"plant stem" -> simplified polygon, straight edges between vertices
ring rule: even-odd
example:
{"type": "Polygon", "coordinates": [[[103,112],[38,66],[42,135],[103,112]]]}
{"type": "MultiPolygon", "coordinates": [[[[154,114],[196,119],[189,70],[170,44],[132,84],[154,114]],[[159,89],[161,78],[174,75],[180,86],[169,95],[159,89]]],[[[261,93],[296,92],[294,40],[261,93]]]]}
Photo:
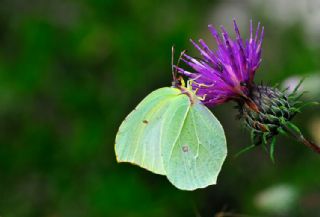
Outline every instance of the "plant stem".
{"type": "Polygon", "coordinates": [[[303,136],[301,132],[298,132],[289,127],[285,125],[284,128],[284,130],[300,142],[302,143],[311,149],[315,152],[319,154],[320,154],[320,146],[319,146],[316,144],[308,140],[303,136]]]}

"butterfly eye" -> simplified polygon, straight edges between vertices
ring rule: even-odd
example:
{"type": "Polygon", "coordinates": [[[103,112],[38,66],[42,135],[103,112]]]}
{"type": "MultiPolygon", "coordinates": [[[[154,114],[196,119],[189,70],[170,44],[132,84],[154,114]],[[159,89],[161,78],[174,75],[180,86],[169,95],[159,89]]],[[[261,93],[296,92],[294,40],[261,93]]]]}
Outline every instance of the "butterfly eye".
{"type": "Polygon", "coordinates": [[[241,81],[240,84],[240,86],[245,87],[249,86],[248,85],[247,82],[243,81],[241,81]]]}

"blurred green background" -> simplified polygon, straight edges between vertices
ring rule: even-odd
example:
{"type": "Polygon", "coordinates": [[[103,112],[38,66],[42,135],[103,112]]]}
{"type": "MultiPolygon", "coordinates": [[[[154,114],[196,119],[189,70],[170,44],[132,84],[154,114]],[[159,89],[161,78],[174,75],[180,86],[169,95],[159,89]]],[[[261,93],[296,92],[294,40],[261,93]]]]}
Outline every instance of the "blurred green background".
{"type": "MultiPolygon", "coordinates": [[[[215,1],[203,0],[193,1],[103,0],[79,1],[45,0],[2,0],[0,10],[0,207],[0,217],[56,217],[113,216],[118,217],[217,216],[223,212],[229,216],[245,215],[252,216],[320,216],[320,159],[318,155],[289,138],[279,137],[276,148],[276,164],[272,163],[267,153],[261,148],[257,148],[237,158],[233,156],[244,147],[250,144],[248,133],[235,118],[237,112],[231,103],[215,107],[213,111],[221,121],[225,129],[228,142],[229,155],[219,177],[217,185],[192,192],[184,192],[173,187],[165,178],[128,164],[116,164],[114,152],[114,141],[118,126],[139,101],[154,89],[171,85],[171,46],[175,43],[177,52],[188,49],[190,54],[198,55],[188,39],[201,37],[214,46],[213,40],[207,28],[207,24],[224,25],[232,32],[232,17],[237,19],[243,36],[247,37],[249,20],[263,23],[266,33],[263,45],[263,61],[256,77],[257,83],[262,80],[271,85],[278,83],[291,86],[301,76],[308,76],[303,88],[310,91],[303,100],[320,100],[320,18],[318,14],[320,2],[304,0],[294,2],[287,0],[273,1],[215,1]]],[[[294,120],[305,134],[320,144],[320,107],[309,107],[294,120]]]]}

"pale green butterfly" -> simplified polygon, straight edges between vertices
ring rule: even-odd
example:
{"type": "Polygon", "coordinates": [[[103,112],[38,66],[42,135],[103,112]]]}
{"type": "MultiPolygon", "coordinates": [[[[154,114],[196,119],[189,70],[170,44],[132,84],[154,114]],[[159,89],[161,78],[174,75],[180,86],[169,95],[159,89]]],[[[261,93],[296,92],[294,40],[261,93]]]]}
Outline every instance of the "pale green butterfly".
{"type": "Polygon", "coordinates": [[[115,147],[116,156],[118,162],[130,162],[157,174],[166,175],[168,179],[173,185],[182,190],[193,190],[206,187],[210,185],[216,184],[217,178],[227,154],[226,140],[223,128],[220,123],[210,111],[207,107],[204,106],[196,95],[196,91],[193,91],[190,85],[192,81],[189,80],[186,87],[182,78],[180,78],[180,85],[174,85],[177,87],[166,87],[158,89],[149,94],[125,119],[122,123],[116,136],[115,147]]]}

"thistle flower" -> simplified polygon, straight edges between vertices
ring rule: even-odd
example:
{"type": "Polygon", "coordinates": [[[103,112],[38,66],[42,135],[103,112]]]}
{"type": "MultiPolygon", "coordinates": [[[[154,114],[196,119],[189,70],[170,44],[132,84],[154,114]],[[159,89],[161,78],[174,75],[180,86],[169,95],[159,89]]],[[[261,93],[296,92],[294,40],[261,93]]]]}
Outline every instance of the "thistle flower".
{"type": "Polygon", "coordinates": [[[203,59],[197,59],[184,54],[182,60],[195,70],[195,73],[189,72],[181,68],[176,67],[179,72],[193,80],[193,87],[197,90],[197,94],[204,97],[203,103],[209,106],[220,104],[230,100],[246,99],[250,92],[250,88],[253,84],[254,75],[260,64],[261,60],[261,48],[264,32],[264,28],[260,31],[260,24],[258,24],[255,35],[253,36],[252,22],[250,22],[250,38],[244,42],[241,37],[236,23],[234,20],[234,27],[236,34],[236,40],[231,39],[223,26],[221,26],[222,34],[222,39],[215,28],[211,25],[209,25],[209,29],[216,41],[218,47],[217,51],[212,51],[202,39],[198,40],[200,45],[191,40],[193,44],[199,51],[203,59]]]}
{"type": "Polygon", "coordinates": [[[296,93],[301,83],[298,85],[293,93],[289,94],[276,88],[262,85],[256,85],[254,82],[254,76],[261,62],[261,49],[264,33],[264,28],[262,27],[260,32],[260,22],[253,37],[253,32],[252,21],[250,21],[250,38],[244,42],[241,35],[235,20],[234,23],[234,28],[236,35],[236,39],[232,40],[222,25],[221,25],[222,38],[213,26],[209,25],[209,28],[218,46],[216,51],[211,50],[201,38],[198,44],[191,40],[192,44],[199,50],[202,58],[194,58],[184,53],[182,57],[183,61],[195,71],[193,73],[176,66],[177,71],[191,80],[192,87],[205,105],[210,106],[214,106],[232,100],[236,102],[239,113],[239,118],[242,119],[245,125],[251,132],[253,145],[251,147],[261,144],[269,144],[271,157],[273,160],[273,155],[275,140],[275,136],[280,133],[292,136],[315,151],[320,153],[320,147],[304,138],[299,129],[291,121],[304,105],[299,100],[300,96],[296,93]]]}

